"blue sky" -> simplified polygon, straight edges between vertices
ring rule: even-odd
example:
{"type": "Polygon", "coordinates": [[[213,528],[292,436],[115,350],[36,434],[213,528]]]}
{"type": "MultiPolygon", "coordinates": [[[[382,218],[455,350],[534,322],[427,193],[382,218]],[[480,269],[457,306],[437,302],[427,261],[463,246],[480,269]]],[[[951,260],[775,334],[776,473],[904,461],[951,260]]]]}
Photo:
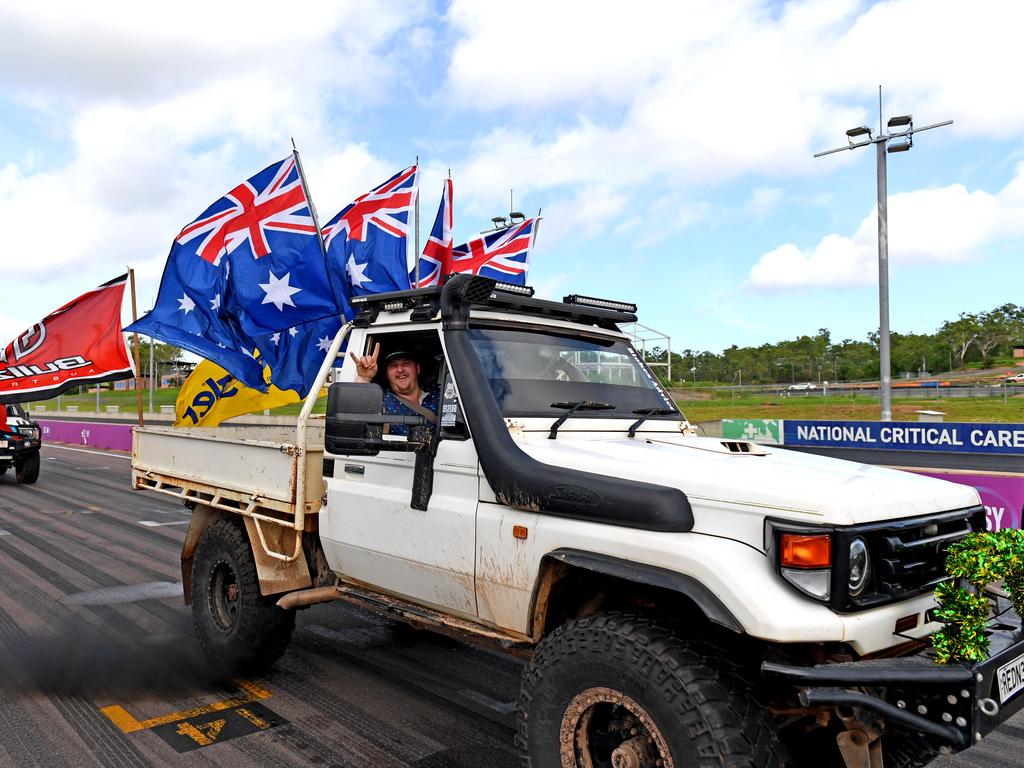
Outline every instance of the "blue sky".
{"type": "Polygon", "coordinates": [[[454,179],[455,237],[461,243],[507,211],[510,187],[518,210],[545,210],[529,279],[544,297],[574,292],[637,301],[642,322],[671,335],[674,348],[710,349],[771,342],[828,327],[836,339],[863,339],[878,323],[874,151],[870,148],[813,159],[814,152],[842,145],[852,125],[878,126],[878,85],[883,84],[883,115],[912,113],[918,126],[952,118],[954,125],[917,135],[912,151],[889,156],[892,329],[926,333],[961,312],[1024,302],[1024,100],[1018,99],[1024,5],[989,1],[976,7],[935,0],[887,2],[715,2],[575,3],[407,2],[321,3],[286,17],[279,2],[248,2],[243,16],[228,6],[184,2],[157,9],[137,3],[0,4],[0,260],[5,297],[0,304],[0,337],[5,341],[67,300],[133,266],[138,272],[140,310],[151,305],[171,241],[183,225],[243,178],[287,154],[295,137],[322,220],[421,156],[422,230],[429,230],[447,169],[454,179]]]}

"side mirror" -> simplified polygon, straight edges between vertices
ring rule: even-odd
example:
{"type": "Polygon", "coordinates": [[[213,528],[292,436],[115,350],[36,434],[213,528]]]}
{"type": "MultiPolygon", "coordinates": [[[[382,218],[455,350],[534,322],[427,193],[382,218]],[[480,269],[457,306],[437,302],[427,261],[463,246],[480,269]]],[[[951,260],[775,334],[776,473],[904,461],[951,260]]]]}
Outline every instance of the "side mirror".
{"type": "Polygon", "coordinates": [[[431,436],[424,418],[417,415],[401,415],[383,414],[383,390],[379,385],[372,383],[334,383],[328,390],[325,439],[325,448],[328,453],[347,455],[375,455],[382,450],[415,451],[429,446],[431,436]],[[410,437],[385,439],[383,433],[384,424],[408,426],[410,437]]]}

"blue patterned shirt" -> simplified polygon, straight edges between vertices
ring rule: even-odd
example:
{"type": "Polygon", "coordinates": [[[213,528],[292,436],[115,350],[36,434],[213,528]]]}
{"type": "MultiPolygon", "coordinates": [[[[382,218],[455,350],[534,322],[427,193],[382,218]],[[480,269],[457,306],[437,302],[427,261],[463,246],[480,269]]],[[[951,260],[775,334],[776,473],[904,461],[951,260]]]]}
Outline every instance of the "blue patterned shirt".
{"type": "MultiPolygon", "coordinates": [[[[398,415],[420,415],[414,411],[399,397],[389,390],[385,390],[383,398],[383,409],[385,414],[398,415]]],[[[437,386],[421,392],[420,405],[436,414],[439,409],[440,391],[437,386]]],[[[401,425],[389,425],[388,434],[393,435],[405,436],[408,432],[408,427],[401,425]]]]}

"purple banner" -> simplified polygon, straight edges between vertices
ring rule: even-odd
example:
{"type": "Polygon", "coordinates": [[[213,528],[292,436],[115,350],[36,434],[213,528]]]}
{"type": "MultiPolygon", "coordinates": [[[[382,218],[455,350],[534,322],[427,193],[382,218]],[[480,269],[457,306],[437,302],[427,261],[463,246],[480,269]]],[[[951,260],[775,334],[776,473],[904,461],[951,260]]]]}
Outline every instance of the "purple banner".
{"type": "Polygon", "coordinates": [[[978,491],[986,509],[988,530],[998,530],[1008,528],[1021,528],[1024,511],[1024,476],[971,474],[965,473],[920,471],[910,470],[923,475],[975,487],[978,491]]]}
{"type": "Polygon", "coordinates": [[[86,446],[95,448],[120,450],[130,452],[132,445],[132,424],[88,422],[40,419],[39,423],[41,427],[43,443],[52,442],[86,446]]]}

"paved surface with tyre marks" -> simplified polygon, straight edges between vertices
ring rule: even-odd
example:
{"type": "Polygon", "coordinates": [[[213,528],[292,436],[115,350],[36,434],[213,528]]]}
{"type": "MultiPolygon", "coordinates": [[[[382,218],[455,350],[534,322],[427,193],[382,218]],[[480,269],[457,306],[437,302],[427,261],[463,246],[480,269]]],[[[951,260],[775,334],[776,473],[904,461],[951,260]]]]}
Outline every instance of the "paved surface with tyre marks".
{"type": "Polygon", "coordinates": [[[300,612],[290,650],[269,674],[235,680],[206,665],[194,638],[189,611],[180,597],[179,553],[189,515],[182,505],[153,493],[129,491],[130,464],[124,455],[44,446],[42,472],[36,486],[17,485],[10,472],[0,478],[0,735],[0,766],[145,766],[150,765],[403,767],[440,768],[487,765],[494,768],[517,765],[513,743],[514,707],[521,671],[519,662],[382,619],[336,602],[300,612]]]}
{"type": "MultiPolygon", "coordinates": [[[[454,768],[476,766],[499,768],[518,765],[513,744],[514,708],[521,672],[518,661],[385,620],[337,602],[300,612],[291,648],[269,674],[234,680],[207,665],[194,638],[189,611],[180,598],[179,552],[189,515],[178,503],[153,493],[129,491],[129,461],[122,455],[44,445],[41,477],[35,486],[17,486],[10,473],[0,478],[0,741],[0,766],[301,766],[454,768]]],[[[1019,765],[1024,746],[1024,716],[1019,716],[963,755],[937,760],[934,768],[1006,768],[1019,765]]]]}

